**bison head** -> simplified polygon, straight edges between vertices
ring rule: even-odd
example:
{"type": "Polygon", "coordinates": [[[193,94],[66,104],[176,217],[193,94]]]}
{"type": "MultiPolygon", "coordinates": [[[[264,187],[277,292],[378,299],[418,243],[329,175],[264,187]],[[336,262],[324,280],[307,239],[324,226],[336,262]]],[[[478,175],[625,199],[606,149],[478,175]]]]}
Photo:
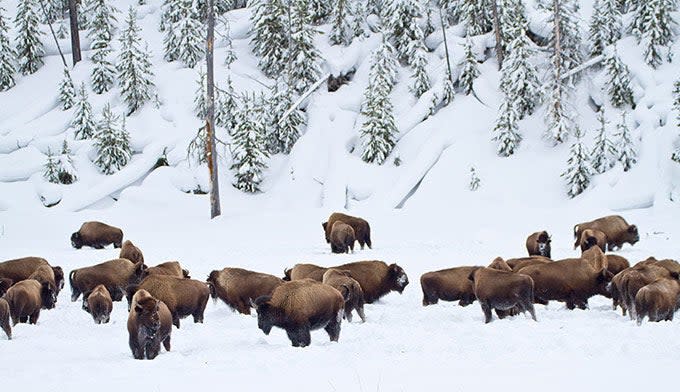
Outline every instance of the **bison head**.
{"type": "Polygon", "coordinates": [[[597,240],[595,237],[591,236],[588,236],[583,242],[581,246],[583,251],[590,249],[592,247],[597,245],[597,240]]]}
{"type": "Polygon", "coordinates": [[[632,245],[639,241],[640,237],[639,236],[638,230],[636,225],[630,225],[627,230],[627,236],[626,240],[632,245]]]}
{"type": "Polygon", "coordinates": [[[138,301],[132,311],[136,312],[137,322],[140,334],[146,339],[150,339],[154,338],[161,325],[159,313],[159,305],[160,301],[152,297],[147,297],[138,301]]]}
{"type": "Polygon", "coordinates": [[[327,243],[330,243],[330,239],[328,234],[327,225],[328,227],[328,222],[323,222],[322,225],[324,231],[325,239],[327,243]]]}
{"type": "Polygon", "coordinates": [[[271,300],[271,296],[266,295],[258,297],[254,302],[254,305],[256,309],[258,317],[258,328],[261,329],[268,336],[272,328],[276,322],[276,315],[277,311],[272,305],[270,301],[271,300]]]}
{"type": "Polygon", "coordinates": [[[63,290],[65,278],[64,280],[64,274],[63,270],[60,266],[59,266],[52,267],[55,279],[55,282],[57,286],[57,295],[62,288],[63,290]]]}
{"type": "Polygon", "coordinates": [[[10,312],[8,303],[4,299],[0,299],[0,328],[4,331],[10,341],[12,338],[12,332],[9,320],[10,312]]]}
{"type": "Polygon", "coordinates": [[[52,283],[48,282],[41,282],[41,292],[42,308],[47,309],[53,309],[57,301],[56,287],[52,283]]]}
{"type": "Polygon", "coordinates": [[[81,249],[83,245],[82,240],[80,233],[81,232],[73,232],[71,236],[71,241],[72,247],[76,248],[77,249],[81,249]]]}
{"type": "Polygon", "coordinates": [[[392,289],[400,293],[401,294],[409,283],[408,277],[405,272],[401,267],[396,264],[391,264],[389,267],[390,280],[392,283],[392,289]]]}
{"type": "Polygon", "coordinates": [[[551,239],[549,235],[545,230],[539,234],[537,241],[538,249],[540,255],[546,257],[551,258],[551,239]]]}
{"type": "Polygon", "coordinates": [[[13,284],[14,283],[12,279],[6,278],[0,278],[0,297],[2,297],[6,292],[13,284]]]}
{"type": "Polygon", "coordinates": [[[213,270],[209,275],[206,280],[207,283],[209,287],[211,299],[212,297],[215,301],[217,298],[217,294],[215,290],[215,285],[219,280],[219,272],[221,272],[217,270],[213,270]]]}

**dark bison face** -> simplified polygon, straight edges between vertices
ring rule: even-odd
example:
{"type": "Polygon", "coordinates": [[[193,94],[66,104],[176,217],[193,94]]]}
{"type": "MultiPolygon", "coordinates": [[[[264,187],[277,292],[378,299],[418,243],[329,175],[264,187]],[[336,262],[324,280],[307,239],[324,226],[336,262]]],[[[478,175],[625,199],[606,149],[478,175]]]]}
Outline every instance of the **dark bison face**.
{"type": "Polygon", "coordinates": [[[266,334],[264,335],[269,335],[274,324],[274,312],[272,307],[269,301],[271,298],[271,296],[261,296],[256,299],[254,303],[255,305],[258,317],[258,328],[262,330],[266,334]]]}
{"type": "Polygon", "coordinates": [[[596,289],[597,293],[604,296],[608,298],[612,298],[613,291],[612,289],[614,285],[610,283],[614,275],[605,268],[596,278],[596,289]]]}
{"type": "Polygon", "coordinates": [[[210,294],[211,298],[215,299],[217,298],[217,294],[215,289],[215,285],[218,281],[218,277],[219,271],[215,270],[213,270],[209,275],[206,281],[208,285],[210,292],[210,294]]]}
{"type": "Polygon", "coordinates": [[[595,237],[591,236],[587,238],[586,238],[582,245],[582,251],[584,251],[589,249],[592,247],[597,245],[597,240],[595,237]]]}
{"type": "Polygon", "coordinates": [[[329,222],[323,222],[322,225],[324,232],[325,239],[327,243],[330,243],[330,240],[327,229],[328,223],[329,222]]]}
{"type": "Polygon", "coordinates": [[[396,264],[392,264],[390,267],[390,273],[392,277],[393,289],[401,294],[409,283],[408,277],[405,272],[401,267],[396,264]]]}
{"type": "Polygon", "coordinates": [[[63,270],[60,266],[56,266],[52,268],[55,278],[55,282],[57,286],[57,295],[62,288],[63,290],[65,280],[63,270]]]}
{"type": "Polygon", "coordinates": [[[81,236],[79,232],[74,232],[71,237],[71,241],[72,247],[76,248],[77,249],[81,249],[82,245],[83,245],[82,242],[81,236]]]}
{"type": "Polygon", "coordinates": [[[159,312],[158,314],[159,306],[159,300],[152,298],[145,298],[144,300],[137,303],[134,310],[137,314],[138,327],[146,339],[153,339],[161,326],[159,312]]]}
{"type": "Polygon", "coordinates": [[[42,307],[45,309],[53,309],[55,306],[57,301],[56,288],[55,286],[48,282],[43,282],[41,285],[41,293],[42,307]]]}
{"type": "Polygon", "coordinates": [[[628,242],[632,245],[639,241],[640,237],[636,225],[630,225],[628,228],[627,232],[628,236],[628,242]]]}
{"type": "Polygon", "coordinates": [[[546,231],[543,231],[538,237],[537,241],[539,254],[542,256],[550,258],[551,248],[551,239],[549,235],[546,231]]]}

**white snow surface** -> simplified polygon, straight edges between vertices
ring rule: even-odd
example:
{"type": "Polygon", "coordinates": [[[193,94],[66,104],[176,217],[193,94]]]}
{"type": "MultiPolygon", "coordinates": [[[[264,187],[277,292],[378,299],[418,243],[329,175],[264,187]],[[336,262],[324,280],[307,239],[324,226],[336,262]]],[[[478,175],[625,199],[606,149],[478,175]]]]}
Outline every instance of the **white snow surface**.
{"type": "MultiPolygon", "coordinates": [[[[283,330],[275,328],[267,337],[257,327],[257,317],[237,314],[220,302],[208,304],[203,325],[184,319],[180,330],[173,327],[171,352],[163,352],[153,361],[135,361],[128,347],[125,303],[115,303],[110,325],[96,325],[78,302],[71,303],[68,283],[55,309],[41,312],[38,325],[16,325],[11,342],[0,333],[0,370],[2,390],[59,388],[68,391],[115,391],[129,387],[157,391],[223,387],[241,390],[316,391],[411,391],[446,388],[456,390],[614,390],[659,389],[673,386],[680,341],[679,321],[636,324],[612,309],[610,299],[592,297],[589,309],[569,311],[560,302],[536,306],[538,323],[522,315],[485,325],[478,303],[464,308],[448,301],[423,308],[419,277],[425,272],[461,265],[486,265],[497,256],[508,258],[524,256],[526,235],[544,229],[552,234],[554,259],[578,256],[572,246],[573,224],[609,214],[620,214],[640,228],[641,241],[618,252],[633,263],[651,256],[677,258],[680,229],[680,166],[669,160],[678,132],[671,97],[672,83],[680,73],[678,60],[653,70],[642,61],[642,49],[631,36],[620,40],[617,51],[630,70],[638,106],[628,115],[633,136],[639,141],[638,163],[625,174],[620,165],[597,177],[582,195],[568,200],[562,174],[566,168],[568,145],[552,147],[543,140],[543,109],[519,123],[524,140],[514,157],[498,158],[491,134],[499,102],[497,65],[493,57],[478,66],[481,74],[474,84],[477,97],[457,95],[452,103],[426,119],[429,98],[418,101],[408,91],[409,71],[402,68],[392,97],[399,131],[397,147],[382,167],[360,161],[359,115],[370,66],[370,55],[381,39],[377,33],[346,48],[330,47],[324,34],[317,38],[325,72],[357,71],[352,81],[331,94],[321,87],[304,102],[308,125],[290,154],[271,157],[260,195],[247,195],[231,187],[229,147],[219,145],[222,216],[209,220],[209,196],[190,193],[209,190],[207,168],[188,162],[186,147],[201,123],[192,113],[198,70],[163,61],[158,27],[160,0],[148,0],[138,14],[143,36],[152,49],[158,103],[151,103],[125,120],[134,152],[130,165],[112,176],[103,176],[92,163],[95,151],[90,141],[74,141],[69,122],[73,112],[59,110],[56,90],[63,68],[50,35],[43,36],[48,55],[44,66],[33,76],[16,76],[17,86],[0,94],[0,260],[39,255],[68,271],[115,258],[118,250],[71,249],[68,237],[86,220],[99,220],[122,228],[128,238],[143,250],[148,265],[178,259],[195,279],[204,280],[211,270],[234,266],[282,276],[283,269],[301,261],[327,266],[374,258],[403,266],[411,282],[402,295],[391,293],[366,307],[367,323],[343,322],[339,343],[331,343],[323,330],[313,332],[310,348],[293,348],[283,330]],[[371,223],[374,247],[346,255],[331,255],[320,225],[336,209],[364,217],[371,223]],[[71,185],[47,184],[41,175],[48,149],[59,151],[64,138],[70,142],[79,181],[71,185]],[[474,166],[482,182],[478,192],[468,190],[470,167],[474,166]],[[170,166],[149,171],[165,148],[170,166]]],[[[236,10],[226,14],[237,59],[230,72],[237,92],[260,91],[273,82],[262,75],[249,49],[250,10],[236,10]]],[[[589,143],[598,124],[589,101],[604,102],[602,74],[578,85],[573,104],[589,143]]],[[[434,86],[440,86],[445,64],[441,31],[428,36],[429,73],[434,86]]],[[[463,54],[463,28],[454,25],[446,31],[454,77],[463,54]]],[[[117,87],[102,96],[88,92],[96,117],[107,102],[121,114],[125,108],[117,87]]],[[[89,83],[89,50],[83,50],[84,61],[71,71],[75,84],[89,83]]],[[[217,84],[223,84],[229,71],[222,64],[226,48],[218,36],[216,43],[217,84]]],[[[545,17],[528,1],[532,31],[545,32],[545,17]]],[[[490,35],[474,38],[478,58],[494,42],[490,35]]],[[[606,106],[611,131],[620,117],[619,111],[606,106]]],[[[7,16],[14,16],[17,0],[6,0],[7,16]]],[[[135,0],[117,0],[116,5],[123,12],[135,0]]],[[[59,41],[69,60],[69,39],[59,41]]],[[[583,7],[582,19],[587,22],[591,7],[583,7]]],[[[220,140],[229,143],[229,136],[221,129],[220,140]]],[[[81,30],[83,49],[89,43],[81,30]]],[[[678,40],[672,50],[680,54],[678,40]]]]}

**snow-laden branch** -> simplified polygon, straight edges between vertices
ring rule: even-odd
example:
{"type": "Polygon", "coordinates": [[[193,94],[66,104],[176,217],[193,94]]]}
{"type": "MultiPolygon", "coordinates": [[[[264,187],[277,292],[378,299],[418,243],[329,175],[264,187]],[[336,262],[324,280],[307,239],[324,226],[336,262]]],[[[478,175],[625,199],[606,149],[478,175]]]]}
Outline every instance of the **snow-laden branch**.
{"type": "Polygon", "coordinates": [[[330,75],[330,72],[327,72],[316,82],[311,86],[309,88],[299,99],[295,101],[291,107],[286,111],[278,121],[278,125],[281,125],[286,118],[313,92],[325,81],[327,80],[330,75]]]}

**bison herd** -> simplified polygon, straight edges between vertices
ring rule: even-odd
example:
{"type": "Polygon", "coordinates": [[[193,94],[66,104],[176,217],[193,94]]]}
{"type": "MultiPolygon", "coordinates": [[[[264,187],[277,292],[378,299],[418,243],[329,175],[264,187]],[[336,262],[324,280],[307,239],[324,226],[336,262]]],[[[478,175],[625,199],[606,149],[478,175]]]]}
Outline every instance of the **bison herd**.
{"type": "MultiPolygon", "coordinates": [[[[71,300],[75,302],[82,296],[82,309],[90,313],[96,324],[109,322],[113,303],[126,298],[129,312],[127,324],[130,348],[135,359],[153,359],[159,354],[161,344],[169,351],[172,327],[180,328],[180,319],[192,315],[194,323],[201,323],[209,297],[222,300],[227,306],[241,314],[257,313],[258,327],[267,335],[274,326],[285,330],[294,347],[310,345],[310,330],[324,328],[332,341],[338,341],[343,318],[351,322],[353,311],[365,322],[364,304],[374,302],[392,291],[402,293],[410,281],[401,266],[380,261],[362,261],[327,267],[310,264],[297,264],[284,270],[284,277],[232,267],[211,271],[205,282],[193,279],[178,261],[170,261],[151,267],[145,265],[142,251],[129,240],[123,242],[123,230],[100,222],[86,222],[71,237],[72,246],[77,249],[86,246],[100,249],[111,244],[121,250],[118,258],[71,271],[68,276],[71,289],[71,300]]],[[[424,306],[436,304],[440,301],[459,301],[459,306],[467,306],[478,300],[487,323],[493,320],[492,310],[500,319],[526,312],[536,321],[535,303],[546,304],[550,301],[563,301],[568,309],[586,308],[590,296],[602,295],[612,299],[614,309],[621,307],[623,314],[640,323],[647,317],[651,321],[672,320],[674,312],[680,307],[680,262],[651,258],[631,266],[624,257],[604,253],[628,243],[634,245],[639,239],[637,226],[628,224],[621,216],[608,216],[574,226],[575,248],[581,247],[581,257],[551,261],[551,237],[545,230],[531,234],[526,241],[528,256],[505,260],[499,257],[486,266],[465,266],[424,273],[420,280],[424,306]]],[[[37,256],[0,262],[0,327],[11,340],[11,326],[21,322],[36,323],[42,309],[54,309],[59,292],[64,286],[64,270],[37,256]]],[[[370,226],[366,220],[334,212],[323,225],[324,235],[333,253],[346,253],[354,250],[354,242],[371,247],[370,226]]]]}

